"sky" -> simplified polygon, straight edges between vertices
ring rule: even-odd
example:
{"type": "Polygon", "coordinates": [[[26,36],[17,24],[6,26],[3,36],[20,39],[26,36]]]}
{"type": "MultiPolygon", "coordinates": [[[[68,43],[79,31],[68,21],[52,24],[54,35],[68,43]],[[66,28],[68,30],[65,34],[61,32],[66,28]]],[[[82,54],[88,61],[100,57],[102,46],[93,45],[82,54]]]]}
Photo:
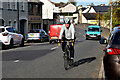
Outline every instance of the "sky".
{"type": "MultiPolygon", "coordinates": [[[[108,5],[109,4],[109,0],[76,0],[77,2],[77,7],[79,5],[83,5],[84,6],[88,5],[92,3],[96,4],[94,5],[104,4],[108,5]]],[[[69,0],[50,0],[56,3],[63,2],[67,3],[66,2],[69,0]]],[[[113,0],[113,1],[114,1],[115,0],[113,0]]]]}

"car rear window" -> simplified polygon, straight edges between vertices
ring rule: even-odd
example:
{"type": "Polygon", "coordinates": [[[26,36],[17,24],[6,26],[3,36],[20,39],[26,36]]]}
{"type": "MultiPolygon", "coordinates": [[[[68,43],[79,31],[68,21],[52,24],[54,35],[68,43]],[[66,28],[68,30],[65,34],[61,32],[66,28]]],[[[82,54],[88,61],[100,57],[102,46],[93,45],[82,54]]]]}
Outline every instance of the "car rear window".
{"type": "Polygon", "coordinates": [[[92,31],[99,32],[99,28],[88,28],[88,31],[92,31]]]}
{"type": "Polygon", "coordinates": [[[30,30],[30,33],[39,33],[41,31],[39,30],[30,30]]]}
{"type": "Polygon", "coordinates": [[[0,28],[0,33],[5,31],[5,29],[4,28],[0,28]]]}
{"type": "Polygon", "coordinates": [[[112,44],[116,45],[120,45],[120,32],[116,33],[115,37],[113,39],[112,44]]]}

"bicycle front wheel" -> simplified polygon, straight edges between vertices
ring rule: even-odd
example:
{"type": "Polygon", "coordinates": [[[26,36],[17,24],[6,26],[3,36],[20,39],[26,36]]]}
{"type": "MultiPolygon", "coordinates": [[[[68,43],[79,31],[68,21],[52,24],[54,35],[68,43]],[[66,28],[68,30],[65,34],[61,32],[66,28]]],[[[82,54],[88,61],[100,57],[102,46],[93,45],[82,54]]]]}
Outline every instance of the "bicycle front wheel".
{"type": "Polygon", "coordinates": [[[65,70],[68,70],[69,68],[69,62],[67,58],[64,58],[64,66],[65,70]]]}
{"type": "Polygon", "coordinates": [[[64,66],[65,70],[68,70],[69,68],[69,54],[68,56],[69,52],[69,51],[66,50],[65,54],[64,55],[64,66]]]}

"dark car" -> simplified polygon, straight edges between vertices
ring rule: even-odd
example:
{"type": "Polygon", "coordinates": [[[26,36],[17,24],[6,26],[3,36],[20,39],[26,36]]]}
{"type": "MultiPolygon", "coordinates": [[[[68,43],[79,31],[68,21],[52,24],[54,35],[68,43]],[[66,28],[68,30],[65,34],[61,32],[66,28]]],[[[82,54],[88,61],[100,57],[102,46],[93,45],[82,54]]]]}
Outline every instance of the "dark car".
{"type": "Polygon", "coordinates": [[[120,27],[116,27],[116,29],[115,27],[113,33],[109,38],[108,43],[105,49],[105,55],[103,59],[104,67],[106,78],[108,78],[108,80],[120,80],[120,27]]]}
{"type": "Polygon", "coordinates": [[[28,43],[30,41],[49,41],[49,36],[44,30],[40,29],[32,29],[34,30],[29,30],[31,31],[27,33],[27,39],[28,43]]]}

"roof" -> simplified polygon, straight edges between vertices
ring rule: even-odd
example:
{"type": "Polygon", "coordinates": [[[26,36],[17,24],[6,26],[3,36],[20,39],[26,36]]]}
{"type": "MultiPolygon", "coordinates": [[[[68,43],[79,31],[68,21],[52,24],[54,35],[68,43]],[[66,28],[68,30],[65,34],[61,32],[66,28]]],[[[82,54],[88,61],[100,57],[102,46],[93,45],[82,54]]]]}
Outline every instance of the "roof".
{"type": "Polygon", "coordinates": [[[84,7],[80,9],[83,11],[86,9],[88,9],[84,7]]]}
{"type": "Polygon", "coordinates": [[[87,27],[89,28],[93,28],[91,27],[97,28],[101,28],[99,26],[95,25],[91,25],[89,26],[87,27]]]}
{"type": "Polygon", "coordinates": [[[65,2],[61,2],[59,3],[55,3],[56,8],[57,7],[61,7],[59,8],[64,7],[69,4],[70,4],[70,2],[64,3],[65,2]]]}
{"type": "Polygon", "coordinates": [[[77,10],[73,13],[79,13],[79,10],[77,10]]]}
{"type": "Polygon", "coordinates": [[[96,13],[83,13],[83,16],[88,20],[97,20],[96,13]]]}
{"type": "Polygon", "coordinates": [[[49,2],[55,5],[55,3],[49,0],[48,0],[49,2]]]}
{"type": "Polygon", "coordinates": [[[96,12],[106,12],[110,11],[109,7],[111,6],[90,6],[93,7],[96,12]]]}

